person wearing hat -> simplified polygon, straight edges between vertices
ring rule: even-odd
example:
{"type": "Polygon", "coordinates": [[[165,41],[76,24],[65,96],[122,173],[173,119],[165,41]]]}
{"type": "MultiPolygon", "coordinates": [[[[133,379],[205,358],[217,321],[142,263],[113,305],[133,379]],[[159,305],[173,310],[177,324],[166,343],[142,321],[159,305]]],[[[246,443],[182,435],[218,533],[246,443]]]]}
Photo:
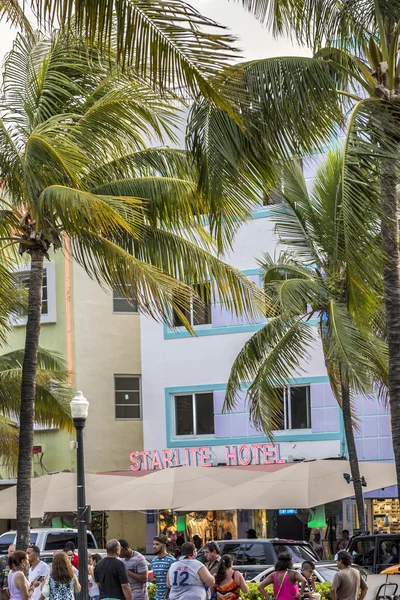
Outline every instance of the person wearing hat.
{"type": "Polygon", "coordinates": [[[255,529],[251,528],[246,532],[247,536],[247,539],[258,539],[255,529]]]}
{"type": "Polygon", "coordinates": [[[164,600],[168,591],[167,584],[167,574],[171,565],[176,562],[175,558],[167,552],[168,539],[166,535],[161,534],[153,538],[153,550],[155,557],[152,561],[152,569],[156,587],[156,591],[155,600],[164,600]]]}
{"type": "Polygon", "coordinates": [[[181,548],[181,556],[178,561],[170,567],[167,577],[167,586],[170,590],[170,600],[207,600],[207,590],[213,587],[215,583],[215,578],[201,562],[196,560],[197,552],[193,542],[185,542],[181,548]]]}

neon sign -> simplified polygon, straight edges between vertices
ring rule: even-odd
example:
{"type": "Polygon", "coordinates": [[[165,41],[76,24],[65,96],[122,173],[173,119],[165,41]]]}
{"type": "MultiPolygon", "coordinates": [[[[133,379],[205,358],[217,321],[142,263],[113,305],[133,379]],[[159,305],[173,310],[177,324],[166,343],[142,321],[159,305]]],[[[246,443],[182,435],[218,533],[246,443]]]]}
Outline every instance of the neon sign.
{"type": "MultiPolygon", "coordinates": [[[[130,468],[133,471],[146,470],[157,470],[180,466],[190,466],[213,467],[213,459],[211,451],[211,447],[192,447],[194,448],[171,449],[147,451],[132,451],[130,454],[130,468]]],[[[286,459],[281,459],[279,445],[270,443],[257,443],[259,444],[225,446],[225,466],[232,466],[265,465],[286,463],[286,459]]]]}

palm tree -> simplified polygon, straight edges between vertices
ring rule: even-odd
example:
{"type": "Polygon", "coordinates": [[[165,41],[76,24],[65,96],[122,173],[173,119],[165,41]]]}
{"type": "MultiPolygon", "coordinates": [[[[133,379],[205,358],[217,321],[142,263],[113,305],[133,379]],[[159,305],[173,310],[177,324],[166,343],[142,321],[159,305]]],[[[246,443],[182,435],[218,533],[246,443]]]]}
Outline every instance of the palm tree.
{"type": "Polygon", "coordinates": [[[370,277],[370,251],[365,245],[364,261],[366,273],[363,280],[349,286],[350,275],[347,264],[347,245],[343,215],[344,206],[342,188],[343,155],[338,151],[332,151],[317,172],[313,189],[308,193],[301,167],[296,163],[285,168],[283,192],[278,193],[279,203],[271,209],[279,241],[290,249],[275,257],[265,254],[260,262],[265,291],[274,302],[274,310],[267,322],[245,345],[235,360],[227,387],[225,407],[230,410],[235,404],[236,395],[243,382],[251,382],[248,392],[251,418],[256,425],[272,437],[274,430],[279,429],[282,417],[282,391],[290,377],[299,371],[302,360],[307,358],[309,349],[318,343],[314,327],[308,322],[312,318],[316,318],[330,384],[334,395],[343,411],[346,438],[360,526],[366,532],[361,480],[353,429],[356,422],[352,408],[354,394],[372,394],[376,384],[383,394],[387,383],[387,347],[381,335],[383,319],[383,295],[378,277],[375,281],[370,277]]]}
{"type": "Polygon", "coordinates": [[[154,82],[158,86],[181,91],[194,97],[200,93],[228,108],[230,100],[220,91],[221,69],[236,57],[238,51],[233,45],[235,38],[226,32],[224,27],[202,15],[183,0],[108,0],[104,2],[84,2],[73,0],[30,0],[7,0],[1,5],[0,18],[5,17],[14,25],[19,26],[28,36],[32,36],[32,27],[28,17],[33,14],[40,28],[51,29],[54,25],[85,40],[89,47],[97,46],[107,54],[113,49],[113,55],[123,67],[133,68],[138,75],[154,82]]]}
{"type": "Polygon", "coordinates": [[[19,36],[5,63],[3,85],[1,90],[0,175],[3,182],[3,195],[0,228],[2,232],[0,252],[16,248],[31,259],[25,347],[22,367],[17,497],[18,547],[25,548],[29,538],[29,517],[31,461],[44,258],[50,249],[63,249],[67,235],[70,255],[100,284],[137,299],[141,312],[173,325],[175,313],[190,330],[186,314],[189,307],[203,302],[193,289],[215,288],[223,302],[235,312],[254,318],[263,305],[263,293],[244,276],[218,259],[213,237],[226,244],[233,228],[248,211],[250,206],[220,205],[213,211],[207,198],[196,192],[198,175],[185,152],[166,148],[148,148],[147,141],[154,137],[162,142],[164,134],[173,138],[178,111],[175,100],[130,73],[125,75],[107,61],[102,62],[95,50],[90,54],[79,40],[55,34],[52,39],[19,36]],[[205,228],[204,215],[208,215],[213,238],[205,228]]]}
{"type": "MultiPolygon", "coordinates": [[[[73,427],[69,406],[69,391],[66,385],[67,377],[63,361],[55,354],[39,348],[37,365],[35,407],[34,419],[37,424],[72,431],[73,427]]],[[[23,357],[23,350],[16,350],[0,355],[0,461],[14,472],[17,462],[19,447],[19,426],[16,418],[20,411],[21,395],[21,384],[23,357]]]]}
{"type": "MultiPolygon", "coordinates": [[[[363,228],[364,203],[368,204],[380,217],[381,248],[385,257],[383,265],[385,308],[386,312],[389,359],[389,376],[388,383],[393,444],[398,482],[400,486],[400,356],[400,264],[397,185],[399,179],[400,99],[400,57],[399,53],[400,27],[400,3],[384,0],[364,0],[304,2],[300,0],[242,0],[242,4],[272,31],[274,35],[291,35],[301,44],[313,49],[313,58],[326,66],[332,76],[330,80],[316,79],[314,88],[323,94],[329,91],[333,100],[344,116],[350,117],[345,144],[343,211],[348,241],[348,265],[355,275],[362,272],[364,257],[359,251],[358,242],[360,233],[363,228]]],[[[292,112],[288,121],[290,130],[309,125],[314,137],[316,133],[306,111],[292,112]]],[[[300,97],[304,97],[303,87],[298,85],[298,77],[289,70],[280,74],[276,82],[277,89],[284,78],[293,78],[293,86],[299,86],[300,97]]],[[[270,110],[278,110],[282,99],[279,95],[276,100],[269,94],[262,94],[270,106],[270,110]]],[[[282,118],[278,122],[282,130],[287,131],[286,119],[282,118]]],[[[263,119],[264,127],[268,128],[270,123],[263,119]]],[[[250,130],[257,123],[251,120],[250,130]]]]}

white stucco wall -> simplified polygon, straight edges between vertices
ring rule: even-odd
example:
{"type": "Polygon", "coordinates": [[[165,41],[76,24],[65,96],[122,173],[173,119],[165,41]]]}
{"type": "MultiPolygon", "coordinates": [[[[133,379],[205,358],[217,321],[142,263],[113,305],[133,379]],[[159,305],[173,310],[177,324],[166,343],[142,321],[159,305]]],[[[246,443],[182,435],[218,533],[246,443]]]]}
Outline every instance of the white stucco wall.
{"type": "MultiPolygon", "coordinates": [[[[165,402],[165,389],[170,387],[212,384],[225,384],[228,379],[232,362],[252,333],[239,333],[179,339],[165,339],[163,326],[149,319],[141,318],[141,342],[143,381],[144,417],[144,448],[150,450],[167,448],[165,402]]],[[[258,267],[256,259],[266,252],[274,253],[275,241],[272,231],[273,226],[267,218],[253,219],[242,227],[236,237],[234,250],[226,260],[241,270],[254,269],[258,267]]],[[[323,356],[319,341],[317,340],[309,361],[303,361],[302,368],[292,377],[326,376],[323,356]]],[[[313,443],[316,458],[339,455],[340,451],[340,443],[335,440],[313,443]]],[[[280,449],[288,455],[293,454],[300,458],[305,451],[300,442],[295,449],[283,444],[280,449]]],[[[218,455],[224,450],[216,446],[212,448],[218,455]]]]}

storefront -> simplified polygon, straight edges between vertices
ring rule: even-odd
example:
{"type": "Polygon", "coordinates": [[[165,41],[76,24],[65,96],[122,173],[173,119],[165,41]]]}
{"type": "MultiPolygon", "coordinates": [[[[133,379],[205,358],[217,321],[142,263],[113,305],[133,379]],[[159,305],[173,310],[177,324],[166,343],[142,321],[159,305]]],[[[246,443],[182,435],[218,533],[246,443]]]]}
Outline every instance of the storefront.
{"type": "Polygon", "coordinates": [[[146,532],[147,550],[151,550],[153,537],[161,533],[166,535],[173,543],[178,536],[183,536],[185,540],[192,541],[197,535],[203,544],[210,540],[229,538],[235,539],[246,538],[248,529],[254,529],[258,538],[267,538],[267,510],[257,509],[259,510],[227,510],[192,512],[184,513],[177,511],[164,510],[158,511],[147,511],[147,523],[146,532]]]}

